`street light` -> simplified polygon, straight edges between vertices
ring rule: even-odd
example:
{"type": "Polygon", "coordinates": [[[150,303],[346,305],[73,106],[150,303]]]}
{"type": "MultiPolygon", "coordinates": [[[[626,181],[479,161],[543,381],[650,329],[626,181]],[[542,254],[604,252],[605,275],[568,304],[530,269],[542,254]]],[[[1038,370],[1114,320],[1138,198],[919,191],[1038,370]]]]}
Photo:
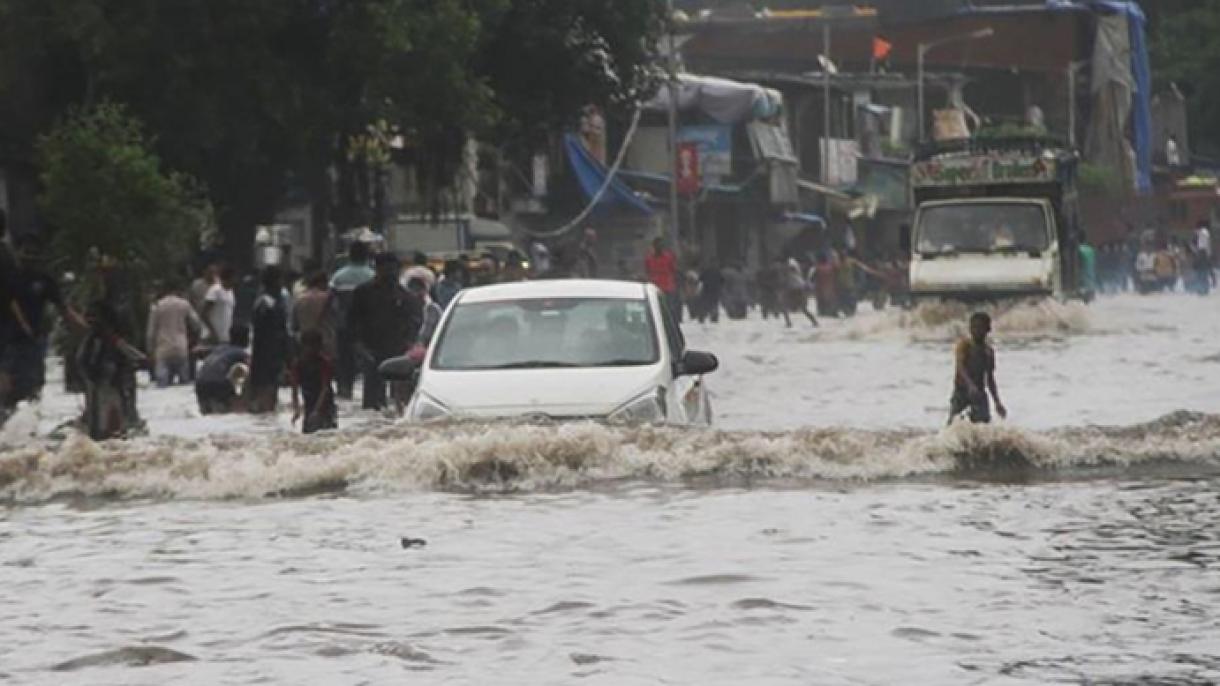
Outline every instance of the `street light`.
{"type": "Polygon", "coordinates": [[[925,105],[924,82],[924,65],[926,54],[936,48],[950,43],[963,41],[983,39],[994,35],[994,30],[991,26],[968,33],[948,37],[927,43],[919,43],[917,49],[917,77],[919,141],[924,142],[926,133],[924,113],[925,105]]]}

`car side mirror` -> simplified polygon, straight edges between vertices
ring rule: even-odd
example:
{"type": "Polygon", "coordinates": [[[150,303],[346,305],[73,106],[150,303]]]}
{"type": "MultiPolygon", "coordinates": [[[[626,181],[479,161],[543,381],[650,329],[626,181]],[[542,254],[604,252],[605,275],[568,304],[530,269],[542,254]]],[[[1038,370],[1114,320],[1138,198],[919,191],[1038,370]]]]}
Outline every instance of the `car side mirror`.
{"type": "Polygon", "coordinates": [[[410,379],[419,367],[417,362],[404,355],[398,357],[390,358],[382,362],[378,367],[378,373],[384,379],[390,381],[405,381],[410,379]]]}
{"type": "Polygon", "coordinates": [[[717,370],[719,366],[719,362],[715,355],[707,352],[695,351],[685,352],[679,365],[678,376],[697,376],[711,373],[717,370]]]}

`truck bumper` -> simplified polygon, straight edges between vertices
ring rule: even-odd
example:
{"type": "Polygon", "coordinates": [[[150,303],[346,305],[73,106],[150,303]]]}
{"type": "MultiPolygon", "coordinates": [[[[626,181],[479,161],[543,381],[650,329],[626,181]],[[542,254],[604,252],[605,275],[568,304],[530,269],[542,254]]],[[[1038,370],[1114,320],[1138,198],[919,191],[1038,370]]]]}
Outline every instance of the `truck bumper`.
{"type": "Polygon", "coordinates": [[[967,302],[981,302],[1033,298],[1046,298],[1051,297],[1055,294],[1049,289],[1026,287],[988,288],[955,287],[940,289],[912,289],[911,294],[914,299],[922,301],[931,300],[949,300],[967,302]]]}

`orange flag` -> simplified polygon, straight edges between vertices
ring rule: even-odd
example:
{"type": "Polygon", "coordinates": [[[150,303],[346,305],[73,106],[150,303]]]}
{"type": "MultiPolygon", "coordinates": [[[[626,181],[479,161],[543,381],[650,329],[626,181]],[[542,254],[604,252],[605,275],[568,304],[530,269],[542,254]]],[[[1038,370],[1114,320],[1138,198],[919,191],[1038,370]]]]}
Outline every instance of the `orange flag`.
{"type": "Polygon", "coordinates": [[[889,55],[893,46],[890,42],[880,37],[874,37],[873,42],[873,56],[874,60],[885,60],[889,55]]]}

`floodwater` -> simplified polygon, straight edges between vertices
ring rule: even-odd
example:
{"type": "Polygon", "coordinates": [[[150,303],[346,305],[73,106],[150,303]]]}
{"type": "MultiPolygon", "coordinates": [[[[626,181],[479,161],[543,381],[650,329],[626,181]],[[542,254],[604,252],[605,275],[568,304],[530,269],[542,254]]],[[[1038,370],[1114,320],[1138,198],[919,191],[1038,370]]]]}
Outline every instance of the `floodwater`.
{"type": "Polygon", "coordinates": [[[195,417],[188,389],[149,390],[140,397],[152,437],[100,445],[55,430],[78,400],[55,394],[11,420],[0,440],[0,598],[0,683],[41,684],[479,683],[730,684],[1217,683],[1220,675],[1220,299],[1180,296],[1118,297],[1085,306],[1028,305],[997,313],[998,380],[1013,417],[997,426],[943,428],[951,373],[950,345],[967,312],[951,307],[864,314],[817,329],[757,321],[686,326],[691,345],[719,353],[724,368],[710,379],[719,422],[716,430],[626,429],[587,424],[405,427],[367,416],[348,416],[345,431],[311,440],[288,434],[286,420],[195,417]]]}

